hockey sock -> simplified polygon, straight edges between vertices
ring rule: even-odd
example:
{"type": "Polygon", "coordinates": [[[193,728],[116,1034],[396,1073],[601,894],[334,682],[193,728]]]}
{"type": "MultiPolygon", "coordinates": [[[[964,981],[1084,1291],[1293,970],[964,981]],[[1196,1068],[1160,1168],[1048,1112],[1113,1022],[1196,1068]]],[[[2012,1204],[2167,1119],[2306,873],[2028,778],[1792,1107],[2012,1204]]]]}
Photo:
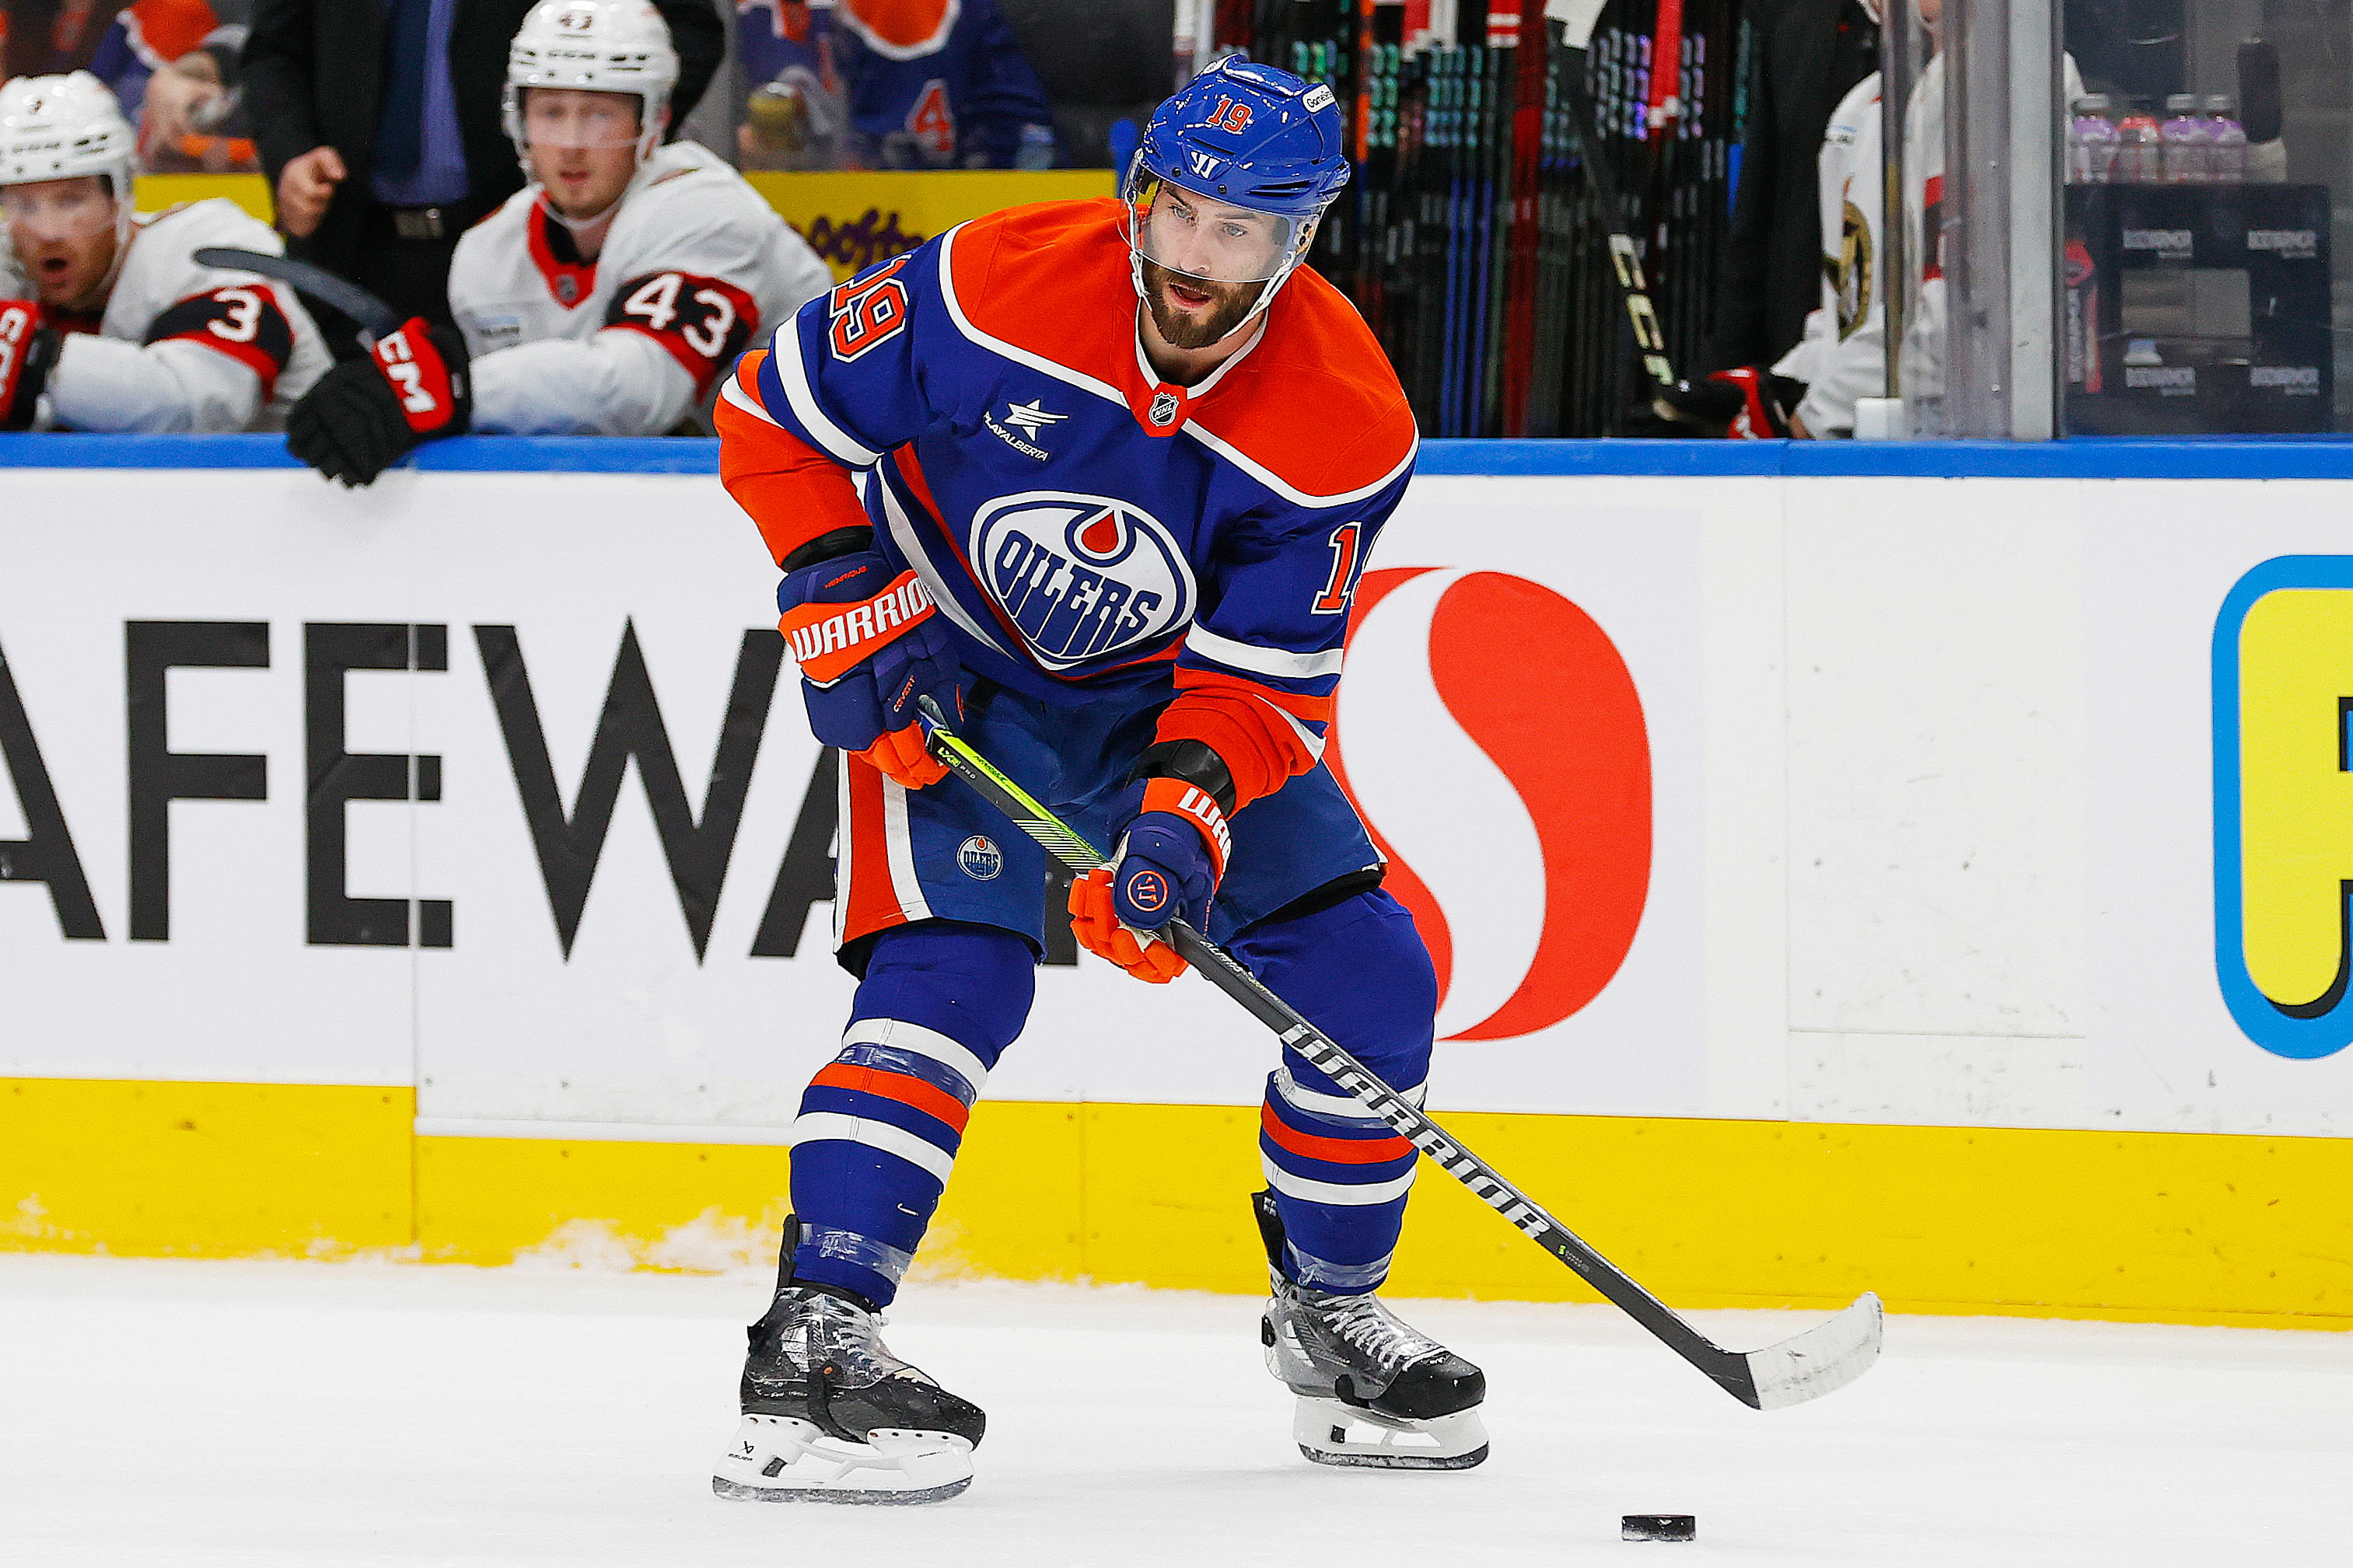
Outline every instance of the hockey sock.
{"type": "MultiPolygon", "coordinates": [[[[1285,1226],[1282,1272],[1296,1283],[1329,1292],[1359,1293],[1375,1290],[1387,1276],[1415,1171],[1416,1149],[1287,1047],[1280,1068],[1271,1076],[1261,1115],[1261,1163],[1285,1226]]],[[[1232,952],[1265,984],[1414,1104],[1425,1090],[1438,996],[1434,969],[1408,911],[1386,892],[1376,889],[1310,915],[1250,928],[1232,943],[1232,952]]]]}
{"type": "Polygon", "coordinates": [[[848,1289],[881,1307],[890,1303],[934,1214],[984,1079],[1023,1026],[1034,991],[1034,953],[1024,939],[995,928],[936,921],[892,929],[876,939],[838,1056],[812,1078],[794,1128],[790,1197],[803,1228],[793,1268],[797,1279],[848,1289]]]}

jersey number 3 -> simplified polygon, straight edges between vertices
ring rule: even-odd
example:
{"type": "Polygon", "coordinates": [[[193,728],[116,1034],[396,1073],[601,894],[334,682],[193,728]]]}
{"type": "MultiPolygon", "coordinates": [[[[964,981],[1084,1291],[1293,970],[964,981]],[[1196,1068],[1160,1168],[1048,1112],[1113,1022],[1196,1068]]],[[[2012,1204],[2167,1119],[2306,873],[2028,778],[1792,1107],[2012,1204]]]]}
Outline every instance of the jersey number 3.
{"type": "Polygon", "coordinates": [[[877,271],[836,288],[828,298],[830,346],[835,358],[847,363],[858,358],[904,330],[908,318],[908,300],[904,286],[895,276],[906,264],[908,258],[903,256],[877,271]]]}

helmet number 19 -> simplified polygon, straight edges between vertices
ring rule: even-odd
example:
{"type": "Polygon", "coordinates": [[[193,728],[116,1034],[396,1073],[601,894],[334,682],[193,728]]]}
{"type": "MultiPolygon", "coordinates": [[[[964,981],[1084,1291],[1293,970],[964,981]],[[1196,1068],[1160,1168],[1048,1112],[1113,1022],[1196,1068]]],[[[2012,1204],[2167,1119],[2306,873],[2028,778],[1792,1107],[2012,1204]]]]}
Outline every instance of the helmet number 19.
{"type": "Polygon", "coordinates": [[[1230,133],[1239,134],[1246,132],[1252,121],[1252,110],[1248,104],[1235,101],[1226,97],[1220,97],[1210,122],[1230,133]]]}

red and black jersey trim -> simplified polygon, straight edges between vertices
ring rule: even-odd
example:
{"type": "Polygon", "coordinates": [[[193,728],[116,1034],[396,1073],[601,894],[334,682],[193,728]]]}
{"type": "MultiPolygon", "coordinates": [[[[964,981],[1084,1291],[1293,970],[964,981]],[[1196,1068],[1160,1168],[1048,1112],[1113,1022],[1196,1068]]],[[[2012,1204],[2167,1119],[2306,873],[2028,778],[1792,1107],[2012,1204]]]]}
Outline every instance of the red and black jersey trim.
{"type": "Polygon", "coordinates": [[[543,194],[536,198],[525,222],[528,253],[540,272],[552,298],[568,310],[589,300],[596,285],[596,265],[593,261],[583,263],[571,232],[556,221],[543,194]]]}
{"type": "Polygon", "coordinates": [[[636,331],[659,343],[692,377],[698,397],[705,395],[720,373],[733,364],[760,326],[758,305],[746,291],[723,279],[675,270],[649,272],[623,281],[613,292],[603,328],[636,331]]]}
{"type": "Polygon", "coordinates": [[[147,347],[168,340],[196,342],[248,365],[259,379],[261,401],[266,405],[273,396],[276,381],[294,354],[293,328],[270,289],[260,283],[227,285],[179,300],[154,318],[142,342],[147,347]]]}

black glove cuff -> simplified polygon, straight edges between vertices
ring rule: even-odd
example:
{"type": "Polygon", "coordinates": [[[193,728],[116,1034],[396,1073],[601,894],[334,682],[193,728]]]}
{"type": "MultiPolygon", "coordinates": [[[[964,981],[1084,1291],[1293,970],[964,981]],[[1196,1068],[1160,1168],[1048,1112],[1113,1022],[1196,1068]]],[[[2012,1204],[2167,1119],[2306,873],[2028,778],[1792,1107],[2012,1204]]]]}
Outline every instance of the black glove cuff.
{"type": "Polygon", "coordinates": [[[61,356],[62,335],[54,328],[44,326],[34,332],[12,402],[5,407],[0,407],[0,430],[19,431],[30,428],[49,374],[61,356]]]}
{"type": "Polygon", "coordinates": [[[798,547],[788,554],[779,565],[786,574],[846,555],[874,549],[874,533],[871,526],[850,526],[833,530],[798,547]]]}
{"type": "Polygon", "coordinates": [[[1128,782],[1132,783],[1155,777],[1170,777],[1190,784],[1212,796],[1221,812],[1229,815],[1235,810],[1236,792],[1229,767],[1214,750],[1199,740],[1187,738],[1156,742],[1145,751],[1128,782]]]}
{"type": "Polygon", "coordinates": [[[453,327],[437,324],[429,327],[427,335],[442,359],[448,381],[453,410],[450,420],[426,438],[438,439],[467,433],[470,429],[472,411],[470,379],[470,356],[462,335],[453,327]]]}

